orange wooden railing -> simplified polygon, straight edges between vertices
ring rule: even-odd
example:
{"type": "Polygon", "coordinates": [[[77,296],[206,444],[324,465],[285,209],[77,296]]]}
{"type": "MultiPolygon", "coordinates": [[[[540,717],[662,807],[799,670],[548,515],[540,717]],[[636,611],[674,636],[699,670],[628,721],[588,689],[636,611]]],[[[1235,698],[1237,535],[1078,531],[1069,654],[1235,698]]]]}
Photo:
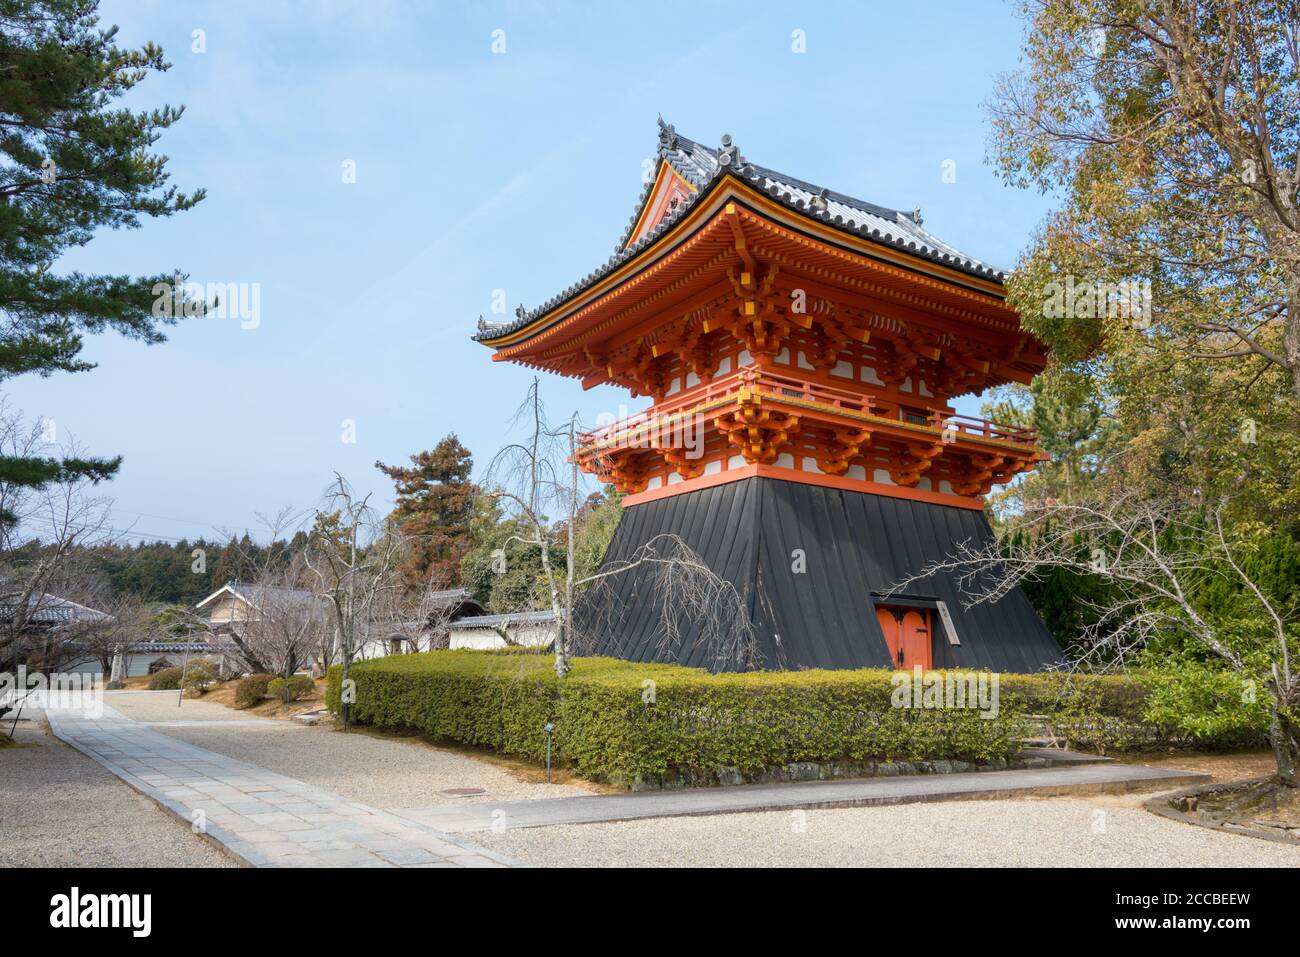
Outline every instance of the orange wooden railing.
{"type": "Polygon", "coordinates": [[[999,424],[985,419],[951,413],[940,410],[930,409],[930,425],[942,431],[951,429],[961,434],[973,435],[993,440],[1014,442],[1033,445],[1037,440],[1037,430],[999,424]]]}
{"type": "MultiPolygon", "coordinates": [[[[685,391],[636,414],[583,433],[579,438],[582,445],[602,442],[651,422],[660,421],[682,412],[737,393],[743,388],[776,398],[793,398],[870,415],[877,415],[872,396],[775,372],[746,367],[685,391]]],[[[937,430],[955,429],[959,433],[995,440],[1033,445],[1037,436],[1034,430],[1002,425],[987,420],[931,409],[928,426],[937,430]]]]}

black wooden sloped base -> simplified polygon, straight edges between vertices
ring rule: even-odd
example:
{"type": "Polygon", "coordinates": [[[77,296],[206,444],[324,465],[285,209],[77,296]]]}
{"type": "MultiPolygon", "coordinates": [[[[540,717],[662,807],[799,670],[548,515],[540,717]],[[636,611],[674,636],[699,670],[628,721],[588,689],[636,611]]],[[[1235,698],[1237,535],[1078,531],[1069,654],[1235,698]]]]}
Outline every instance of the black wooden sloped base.
{"type": "MultiPolygon", "coordinates": [[[[889,667],[891,661],[876,616],[873,596],[935,560],[949,556],[959,542],[985,543],[992,533],[982,512],[897,498],[765,478],[750,478],[627,507],[607,555],[606,564],[632,559],[644,544],[666,533],[678,536],[741,594],[755,628],[753,666],[764,669],[889,667]]],[[[945,602],[961,643],[953,645],[937,621],[933,645],[933,666],[1033,673],[1061,660],[1061,650],[1019,589],[995,603],[965,607],[955,576],[937,575],[910,585],[902,594],[914,599],[945,602]]],[[[731,656],[719,661],[717,644],[703,639],[698,622],[681,619],[678,644],[667,648],[654,566],[646,565],[613,576],[576,611],[580,653],[608,655],[635,661],[667,661],[714,670],[735,670],[731,656]]]]}

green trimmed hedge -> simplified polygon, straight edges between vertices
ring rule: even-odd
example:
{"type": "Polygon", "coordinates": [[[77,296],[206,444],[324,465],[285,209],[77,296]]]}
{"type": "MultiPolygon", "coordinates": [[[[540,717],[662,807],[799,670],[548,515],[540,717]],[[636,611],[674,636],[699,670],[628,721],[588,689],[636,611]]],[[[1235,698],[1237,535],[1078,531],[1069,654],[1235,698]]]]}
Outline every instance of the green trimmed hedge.
{"type": "MultiPolygon", "coordinates": [[[[962,761],[979,763],[1003,761],[1015,753],[1027,727],[1019,707],[1008,707],[1004,693],[1000,714],[990,720],[969,709],[905,709],[891,706],[893,672],[882,670],[778,672],[712,675],[702,670],[598,658],[575,659],[572,674],[558,682],[549,655],[438,651],[357,662],[349,671],[357,690],[350,717],[360,723],[417,730],[431,736],[540,761],[546,754],[545,724],[555,722],[553,759],[582,775],[633,787],[675,776],[715,779],[724,768],[746,775],[799,762],[962,761]]],[[[330,671],[326,702],[333,711],[339,710],[341,668],[330,671]]]]}
{"type": "MultiPolygon", "coordinates": [[[[1267,722],[1244,720],[1200,727],[1194,722],[1174,719],[1174,709],[1161,704],[1171,674],[1166,670],[1133,670],[1128,676],[1055,673],[1030,675],[1004,674],[1000,677],[1002,699],[1012,699],[1035,719],[1035,727],[1049,730],[1069,748],[1097,753],[1163,751],[1184,749],[1217,750],[1260,748],[1267,746],[1267,722]]],[[[1232,686],[1240,694],[1240,682],[1232,686]]]]}
{"type": "MultiPolygon", "coordinates": [[[[1121,676],[999,675],[999,714],[991,720],[968,708],[912,709],[892,706],[894,672],[883,670],[764,672],[713,675],[704,670],[599,658],[575,658],[572,674],[558,682],[551,656],[508,650],[499,653],[443,650],[353,663],[350,673],[357,692],[349,717],[357,723],[418,731],[437,739],[478,746],[540,762],[546,756],[545,724],[554,721],[553,760],[585,776],[627,786],[653,785],[667,780],[716,781],[734,770],[741,778],[803,762],[857,764],[952,761],[994,765],[1015,755],[1024,740],[1049,728],[1066,746],[1098,752],[1260,746],[1263,737],[1257,732],[1198,738],[1149,720],[1150,694],[1142,682],[1121,676]]],[[[325,703],[339,712],[341,668],[330,670],[325,703]]]]}

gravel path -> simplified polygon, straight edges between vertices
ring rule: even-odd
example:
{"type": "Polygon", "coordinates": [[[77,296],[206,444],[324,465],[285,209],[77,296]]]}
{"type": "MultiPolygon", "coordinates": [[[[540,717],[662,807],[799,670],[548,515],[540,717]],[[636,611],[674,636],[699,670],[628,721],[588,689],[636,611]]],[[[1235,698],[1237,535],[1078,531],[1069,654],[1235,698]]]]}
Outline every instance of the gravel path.
{"type": "MultiPolygon", "coordinates": [[[[989,865],[1059,866],[1300,867],[1300,848],[1219,833],[1156,817],[1137,806],[1141,796],[1009,800],[720,815],[475,833],[474,841],[515,859],[539,866],[954,866],[989,865]]],[[[588,793],[579,787],[525,782],[484,760],[419,744],[301,726],[287,721],[253,718],[220,705],[187,699],[178,710],[173,696],[119,693],[106,696],[111,707],[168,735],[270,769],[376,807],[391,808],[558,797],[588,793]],[[486,789],[484,796],[455,797],[440,792],[466,787],[486,789]]],[[[40,738],[38,748],[7,750],[0,761],[20,784],[0,806],[0,815],[22,807],[22,827],[0,816],[0,864],[33,864],[230,866],[232,861],[82,755],[37,732],[24,729],[19,739],[40,738]]]]}
{"type": "Polygon", "coordinates": [[[1157,817],[1122,800],[1057,799],[970,801],[885,807],[735,814],[616,823],[550,827],[474,834],[476,842],[521,861],[538,866],[877,866],[1300,867],[1300,848],[1220,833],[1157,817]]]}
{"type": "Polygon", "coordinates": [[[187,698],[178,709],[174,694],[106,693],[105,702],[128,718],[149,724],[155,730],[197,746],[277,772],[371,806],[388,809],[447,804],[562,797],[592,793],[576,786],[527,782],[486,761],[411,741],[387,740],[359,732],[344,734],[325,727],[306,727],[290,720],[260,719],[220,705],[187,698]],[[482,788],[485,795],[458,796],[441,793],[456,788],[482,788]]]}
{"type": "Polygon", "coordinates": [[[46,733],[39,711],[31,709],[24,715],[36,720],[19,722],[16,739],[23,747],[0,749],[0,780],[4,780],[0,802],[0,867],[235,867],[237,862],[96,763],[46,733]]]}

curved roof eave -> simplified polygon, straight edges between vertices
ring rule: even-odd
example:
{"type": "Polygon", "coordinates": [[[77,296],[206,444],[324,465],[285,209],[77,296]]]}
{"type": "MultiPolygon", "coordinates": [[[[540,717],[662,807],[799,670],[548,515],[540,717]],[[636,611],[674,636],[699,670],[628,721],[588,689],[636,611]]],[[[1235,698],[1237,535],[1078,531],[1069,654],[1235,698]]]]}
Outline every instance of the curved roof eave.
{"type": "Polygon", "coordinates": [[[748,162],[728,146],[719,152],[680,136],[661,120],[660,159],[697,189],[635,242],[626,244],[648,201],[658,175],[645,189],[613,255],[606,262],[532,310],[519,306],[514,321],[493,324],[480,318],[474,340],[488,345],[519,331],[558,310],[649,248],[710,196],[728,176],[766,196],[789,211],[819,222],[847,235],[935,263],[997,285],[1003,285],[1007,273],[960,252],[921,228],[918,214],[909,215],[848,197],[748,162]]]}

